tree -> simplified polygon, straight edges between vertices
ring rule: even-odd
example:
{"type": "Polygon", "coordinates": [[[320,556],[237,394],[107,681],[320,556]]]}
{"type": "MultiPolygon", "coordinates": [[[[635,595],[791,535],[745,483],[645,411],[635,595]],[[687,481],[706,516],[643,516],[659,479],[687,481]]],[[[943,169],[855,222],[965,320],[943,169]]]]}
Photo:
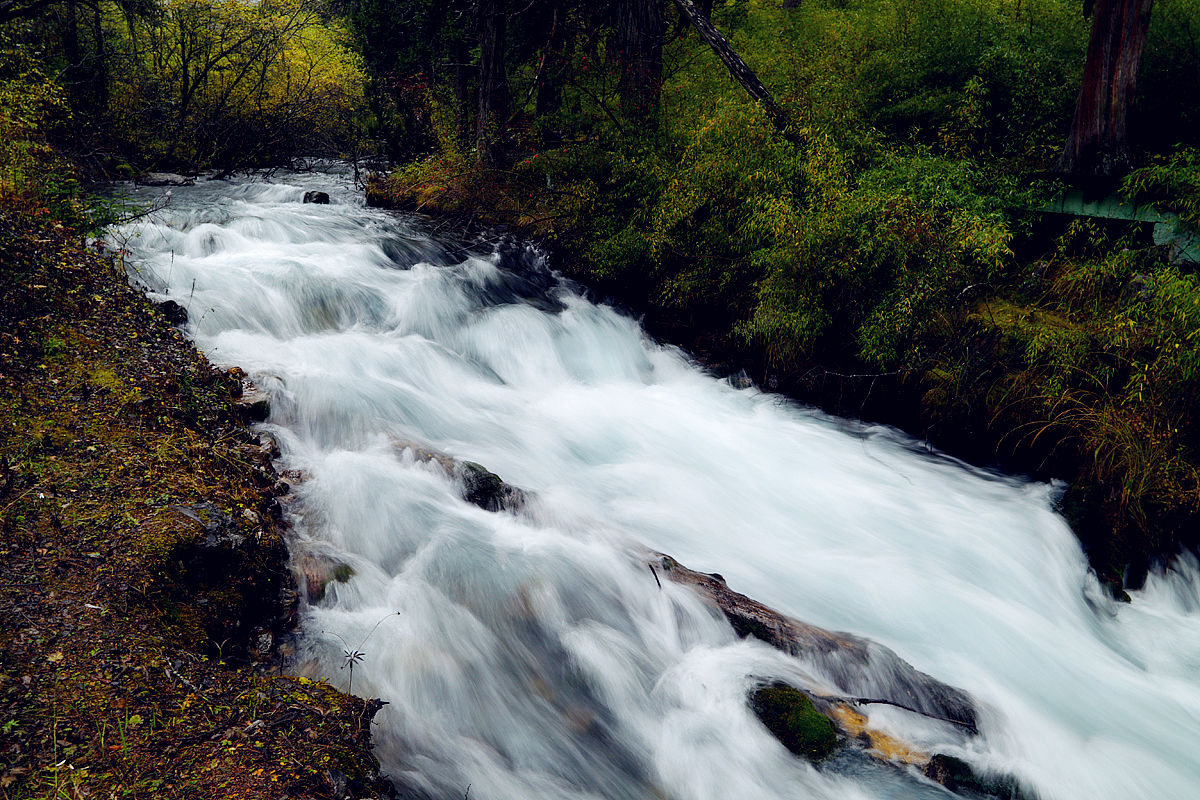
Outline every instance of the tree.
{"type": "Polygon", "coordinates": [[[662,0],[624,0],[618,4],[615,34],[615,62],[619,73],[618,82],[622,112],[629,118],[645,125],[652,125],[662,88],[663,66],[662,50],[663,40],[663,19],[662,0]]]}
{"type": "Polygon", "coordinates": [[[18,19],[34,17],[47,7],[53,4],[56,0],[0,0],[0,24],[18,19]]]}
{"type": "Polygon", "coordinates": [[[477,20],[480,51],[476,148],[479,163],[492,167],[500,161],[500,138],[507,124],[509,97],[505,58],[505,51],[507,28],[507,0],[478,0],[477,20]]]}
{"type": "Polygon", "coordinates": [[[788,124],[787,117],[757,76],[746,64],[728,42],[712,24],[706,15],[699,10],[693,0],[674,0],[677,7],[726,66],[733,78],[760,104],[775,128],[786,135],[788,124]]]}
{"type": "Polygon", "coordinates": [[[1133,101],[1138,71],[1148,31],[1153,0],[1095,0],[1095,6],[1088,0],[1084,10],[1094,12],[1082,83],[1069,135],[1058,165],[1060,171],[1082,177],[1107,178],[1117,176],[1128,170],[1127,115],[1133,101]]]}

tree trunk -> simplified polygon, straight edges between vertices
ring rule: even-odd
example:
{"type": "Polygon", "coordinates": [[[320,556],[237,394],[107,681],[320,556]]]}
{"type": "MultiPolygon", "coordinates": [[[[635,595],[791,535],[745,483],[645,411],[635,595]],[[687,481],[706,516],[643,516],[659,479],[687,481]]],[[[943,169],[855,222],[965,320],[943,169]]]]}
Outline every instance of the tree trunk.
{"type": "Polygon", "coordinates": [[[477,66],[470,62],[469,48],[466,41],[455,39],[450,45],[450,55],[453,62],[456,126],[456,134],[459,141],[464,148],[472,147],[474,135],[476,110],[472,107],[476,98],[472,90],[477,66]]]}
{"type": "Polygon", "coordinates": [[[494,166],[500,162],[500,140],[508,117],[508,88],[505,64],[505,46],[507,17],[506,0],[478,0],[478,16],[480,55],[479,80],[479,104],[476,145],[477,155],[480,163],[487,166],[494,166]]]}
{"type": "Polygon", "coordinates": [[[663,31],[662,0],[624,0],[619,4],[616,31],[616,64],[619,71],[619,88],[622,112],[628,118],[644,125],[652,125],[661,92],[663,69],[662,51],[663,31]]]}
{"type": "Polygon", "coordinates": [[[64,54],[67,63],[61,74],[61,81],[70,94],[72,105],[76,108],[82,107],[84,102],[84,69],[82,51],[79,35],[78,10],[75,0],[68,0],[62,11],[62,27],[61,31],[64,54]]]}
{"type": "Polygon", "coordinates": [[[1137,75],[1148,30],[1153,0],[1096,0],[1082,83],[1070,132],[1058,166],[1060,171],[1080,176],[1106,178],[1120,175],[1130,167],[1127,145],[1127,114],[1133,102],[1137,75]]]}
{"type": "Polygon", "coordinates": [[[545,46],[539,71],[536,89],[535,116],[540,117],[559,111],[562,103],[562,74],[566,66],[566,56],[568,41],[568,34],[559,17],[559,12],[556,8],[553,12],[550,33],[545,46]]]}
{"type": "Polygon", "coordinates": [[[692,0],[673,0],[700,35],[727,67],[731,75],[763,108],[774,127],[781,133],[787,135],[787,117],[755,74],[732,48],[729,43],[713,26],[706,15],[701,14],[692,0]]]}
{"type": "Polygon", "coordinates": [[[95,52],[95,60],[91,80],[92,88],[90,92],[92,102],[95,108],[101,110],[107,110],[109,95],[108,57],[103,29],[101,8],[98,3],[93,9],[92,28],[95,52]]]}

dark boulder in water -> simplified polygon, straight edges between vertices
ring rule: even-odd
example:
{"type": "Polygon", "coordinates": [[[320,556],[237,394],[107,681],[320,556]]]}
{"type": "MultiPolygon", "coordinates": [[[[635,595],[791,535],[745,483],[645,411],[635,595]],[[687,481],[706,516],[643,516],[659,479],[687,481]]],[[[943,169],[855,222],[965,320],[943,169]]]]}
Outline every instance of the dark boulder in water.
{"type": "Polygon", "coordinates": [[[318,191],[306,191],[303,197],[303,203],[320,204],[330,204],[330,197],[326,192],[318,191]]]}
{"type": "Polygon", "coordinates": [[[505,483],[500,477],[475,462],[462,462],[457,465],[456,473],[462,482],[464,499],[488,511],[518,510],[525,505],[525,493],[520,489],[505,483]]]}
{"type": "Polygon", "coordinates": [[[1011,777],[1002,775],[992,776],[981,774],[964,761],[955,757],[943,754],[935,754],[923,769],[923,774],[953,792],[971,796],[991,798],[1003,798],[1007,800],[1031,800],[1034,796],[1022,790],[1019,784],[1011,777]]]}
{"type": "Polygon", "coordinates": [[[917,670],[886,647],[848,633],[828,631],[786,616],[729,588],[723,579],[689,569],[669,556],[658,554],[649,566],[661,570],[673,582],[690,586],[724,614],[738,636],[756,638],[784,651],[813,663],[849,698],[860,704],[886,703],[953,724],[968,733],[977,733],[977,714],[973,700],[964,692],[917,670]]]}

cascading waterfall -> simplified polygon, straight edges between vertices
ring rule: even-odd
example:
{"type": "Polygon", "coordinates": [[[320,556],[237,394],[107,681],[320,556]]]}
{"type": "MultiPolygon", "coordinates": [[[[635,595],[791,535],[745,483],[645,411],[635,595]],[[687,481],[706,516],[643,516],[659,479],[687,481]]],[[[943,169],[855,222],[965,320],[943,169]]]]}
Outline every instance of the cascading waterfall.
{"type": "MultiPolygon", "coordinates": [[[[176,187],[165,209],[111,233],[131,254],[130,270],[152,293],[187,306],[190,334],[213,362],[243,367],[273,397],[270,423],[288,466],[309,476],[298,488],[297,547],[349,565],[354,574],[304,611],[301,660],[344,687],[343,649],[360,649],[353,691],[387,700],[374,734],[386,773],[413,794],[493,800],[589,798],[936,798],[947,791],[907,771],[847,753],[817,767],[791,756],[754,718],[744,699],[753,685],[774,679],[833,686],[819,665],[737,636],[686,587],[656,580],[641,560],[643,546],[671,554],[692,568],[721,572],[731,587],[798,619],[879,641],[928,674],[972,694],[981,709],[979,737],[892,707],[868,706],[872,724],[920,745],[1011,776],[1043,799],[1200,797],[1200,564],[1190,558],[1151,578],[1129,606],[1109,601],[1089,575],[1077,542],[1053,509],[1054,487],[980,471],[933,453],[893,430],[848,423],[706,375],[675,349],[650,342],[635,322],[557,282],[529,252],[438,243],[413,220],[364,207],[347,179],[330,173],[176,187]],[[464,502],[452,476],[403,445],[410,442],[484,465],[533,498],[520,513],[491,513],[464,502]],[[301,204],[303,192],[315,188],[331,192],[331,205],[301,204]]],[[[162,190],[138,189],[134,198],[148,201],[162,190]]]]}

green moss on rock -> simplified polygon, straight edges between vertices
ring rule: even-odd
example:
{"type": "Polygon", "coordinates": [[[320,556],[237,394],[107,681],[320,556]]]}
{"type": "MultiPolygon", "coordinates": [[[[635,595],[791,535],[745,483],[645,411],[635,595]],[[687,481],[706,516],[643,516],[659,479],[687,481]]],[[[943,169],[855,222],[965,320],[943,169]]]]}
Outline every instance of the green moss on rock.
{"type": "Polygon", "coordinates": [[[758,718],[777,739],[791,752],[815,762],[823,760],[833,752],[838,743],[836,730],[831,720],[819,712],[806,694],[790,686],[777,684],[760,688],[751,695],[751,707],[758,718]]]}

